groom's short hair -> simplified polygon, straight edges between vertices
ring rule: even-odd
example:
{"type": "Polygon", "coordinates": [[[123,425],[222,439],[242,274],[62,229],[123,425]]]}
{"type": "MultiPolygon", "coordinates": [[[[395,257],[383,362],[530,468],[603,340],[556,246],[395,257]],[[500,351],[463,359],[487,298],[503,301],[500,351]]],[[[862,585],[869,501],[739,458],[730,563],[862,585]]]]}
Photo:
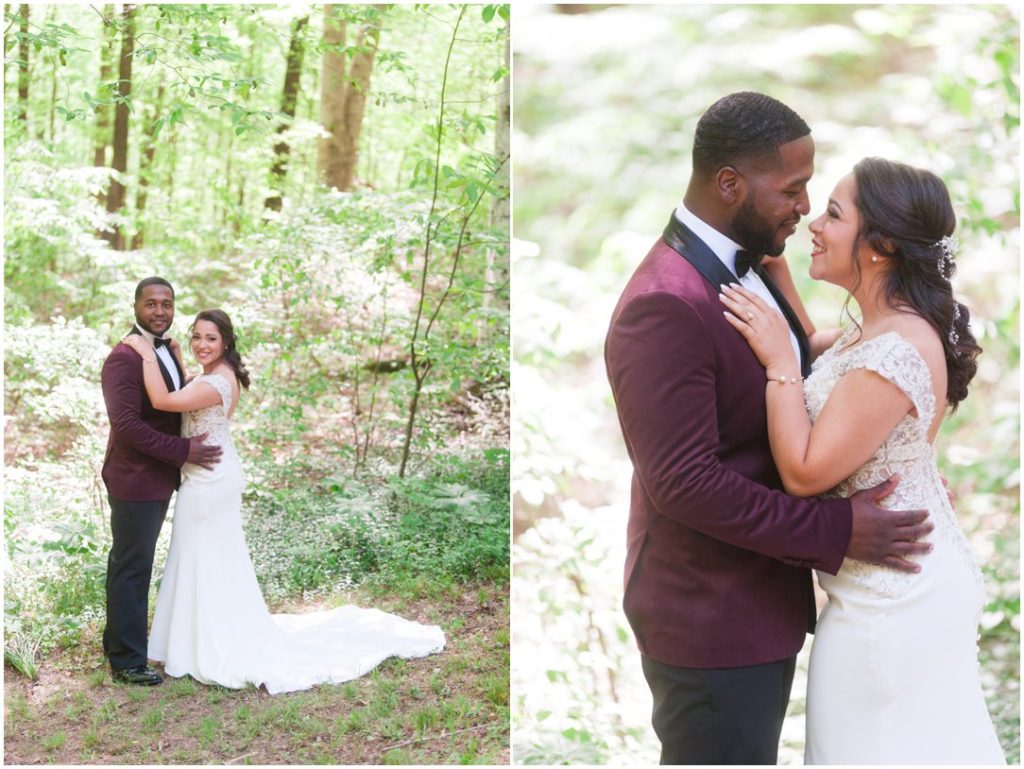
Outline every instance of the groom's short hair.
{"type": "Polygon", "coordinates": [[[151,285],[162,285],[167,287],[171,291],[172,299],[175,295],[173,287],[167,280],[157,276],[151,276],[140,281],[137,286],[135,292],[135,302],[140,299],[144,288],[151,285]]]}
{"type": "Polygon", "coordinates": [[[699,177],[708,178],[724,166],[733,165],[743,159],[777,157],[779,146],[810,134],[810,128],[796,112],[781,102],[769,96],[754,92],[737,92],[724,97],[715,102],[698,121],[693,146],[693,172],[699,177]]]}

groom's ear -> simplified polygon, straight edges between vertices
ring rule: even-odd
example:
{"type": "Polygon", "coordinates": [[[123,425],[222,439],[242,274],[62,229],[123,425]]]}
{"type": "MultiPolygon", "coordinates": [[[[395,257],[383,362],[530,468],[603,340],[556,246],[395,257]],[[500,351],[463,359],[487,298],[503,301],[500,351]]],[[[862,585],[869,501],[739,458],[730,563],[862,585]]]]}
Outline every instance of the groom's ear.
{"type": "Polygon", "coordinates": [[[715,178],[715,188],[722,201],[730,206],[735,205],[744,198],[745,183],[741,174],[731,166],[724,166],[717,171],[715,178]]]}

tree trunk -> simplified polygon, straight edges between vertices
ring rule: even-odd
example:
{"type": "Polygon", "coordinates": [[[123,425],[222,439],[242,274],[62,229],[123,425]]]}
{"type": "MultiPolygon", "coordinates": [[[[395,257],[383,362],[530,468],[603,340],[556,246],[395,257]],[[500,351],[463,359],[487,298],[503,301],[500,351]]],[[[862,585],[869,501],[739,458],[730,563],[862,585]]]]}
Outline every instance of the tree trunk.
{"type": "Polygon", "coordinates": [[[359,139],[361,131],[374,60],[379,43],[381,29],[378,21],[374,19],[366,24],[360,29],[356,44],[360,50],[354,55],[346,88],[344,116],[344,130],[341,146],[339,189],[350,189],[354,179],[358,157],[359,139]]]}
{"type": "MultiPolygon", "coordinates": [[[[353,184],[358,157],[359,141],[375,56],[378,48],[381,30],[379,13],[383,6],[373,6],[375,13],[361,26],[357,35],[349,76],[345,77],[345,55],[335,50],[325,50],[321,88],[321,122],[331,137],[320,141],[317,170],[328,185],[340,190],[350,189],[353,184]]],[[[324,38],[325,46],[344,46],[346,30],[344,22],[333,18],[332,5],[325,7],[324,38]]]]}
{"type": "MultiPolygon", "coordinates": [[[[109,83],[113,74],[114,39],[111,33],[112,26],[108,20],[113,18],[114,10],[113,5],[104,5],[103,18],[103,41],[101,45],[100,58],[99,88],[97,90],[97,99],[102,100],[108,96],[105,84],[109,83]]],[[[107,163],[107,151],[110,135],[110,105],[101,105],[96,108],[95,140],[93,166],[98,167],[105,167],[107,163]]],[[[101,193],[101,203],[105,201],[101,193]]]]}
{"type": "MultiPolygon", "coordinates": [[[[134,35],[134,6],[125,4],[123,11],[125,25],[122,38],[117,89],[118,98],[115,113],[111,168],[121,174],[125,173],[127,169],[129,126],[129,111],[127,102],[131,93],[132,61],[134,35]]],[[[111,178],[107,201],[107,212],[116,213],[123,208],[125,201],[125,188],[121,181],[111,178]]],[[[115,225],[113,232],[107,234],[107,240],[115,250],[125,250],[124,234],[120,226],[115,225]]]]}
{"type": "Polygon", "coordinates": [[[152,167],[155,154],[156,142],[154,136],[156,124],[162,112],[165,92],[165,84],[161,81],[147,122],[148,126],[141,139],[142,149],[139,165],[135,208],[139,215],[138,230],[132,235],[131,250],[143,248],[146,228],[145,219],[140,215],[145,211],[148,195],[148,188],[153,171],[152,167]]]}
{"type": "MultiPolygon", "coordinates": [[[[285,77],[282,90],[281,111],[288,119],[281,122],[277,129],[278,134],[283,134],[294,121],[300,86],[300,80],[304,51],[302,33],[308,22],[308,15],[297,20],[293,26],[287,60],[285,77]]],[[[273,178],[272,182],[279,191],[265,200],[265,208],[277,211],[281,211],[282,199],[280,189],[286,175],[290,147],[286,141],[280,141],[274,146],[275,158],[271,171],[273,178]]]]}
{"type": "Polygon", "coordinates": [[[29,89],[29,64],[30,46],[26,36],[29,30],[29,5],[23,3],[19,9],[19,28],[22,36],[19,42],[19,63],[17,84],[18,102],[18,116],[26,125],[26,137],[28,133],[27,125],[28,117],[29,89]]]}
{"type": "Polygon", "coordinates": [[[335,5],[325,4],[324,13],[322,74],[321,81],[320,122],[331,137],[320,139],[318,143],[318,174],[328,185],[336,186],[332,180],[332,168],[337,165],[336,157],[338,153],[335,138],[336,127],[344,123],[344,91],[346,56],[340,49],[344,46],[347,24],[345,20],[334,15],[335,5]]]}

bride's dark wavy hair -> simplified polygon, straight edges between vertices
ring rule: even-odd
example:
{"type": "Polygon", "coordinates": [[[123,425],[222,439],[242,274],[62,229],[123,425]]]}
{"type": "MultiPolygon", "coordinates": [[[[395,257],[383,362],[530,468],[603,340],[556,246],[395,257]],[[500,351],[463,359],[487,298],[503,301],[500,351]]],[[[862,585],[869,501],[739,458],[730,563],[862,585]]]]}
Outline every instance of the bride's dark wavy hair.
{"type": "MultiPolygon", "coordinates": [[[[854,255],[860,242],[865,242],[877,253],[889,258],[890,268],[884,273],[882,287],[884,298],[893,306],[909,309],[924,318],[936,331],[943,345],[947,371],[947,401],[953,409],[967,396],[968,385],[977,371],[976,358],[982,351],[969,327],[969,310],[954,299],[950,280],[955,272],[955,264],[943,269],[943,252],[939,242],[943,237],[952,235],[956,226],[956,218],[948,191],[943,181],[933,173],[896,162],[874,157],[863,159],[854,166],[855,190],[854,201],[860,215],[860,228],[854,244],[854,255]]],[[[861,267],[854,258],[854,267],[859,279],[861,267]]]]}
{"type": "Polygon", "coordinates": [[[250,384],[250,377],[242,361],[236,345],[236,338],[231,320],[226,313],[219,309],[201,310],[196,316],[189,329],[190,339],[197,322],[205,320],[214,324],[220,333],[225,346],[223,357],[233,370],[241,386],[248,389],[250,384]]]}

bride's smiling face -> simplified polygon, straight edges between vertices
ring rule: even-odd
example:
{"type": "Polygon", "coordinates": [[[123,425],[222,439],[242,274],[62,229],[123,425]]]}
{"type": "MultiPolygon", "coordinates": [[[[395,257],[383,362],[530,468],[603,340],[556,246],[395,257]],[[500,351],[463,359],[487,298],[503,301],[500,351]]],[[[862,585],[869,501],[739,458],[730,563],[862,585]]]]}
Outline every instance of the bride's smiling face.
{"type": "Polygon", "coordinates": [[[217,326],[213,322],[205,320],[199,320],[194,324],[191,342],[191,349],[197,360],[205,367],[214,364],[222,357],[225,348],[222,336],[217,326]]]}
{"type": "Polygon", "coordinates": [[[816,280],[823,280],[851,291],[858,278],[854,266],[854,247],[860,225],[860,215],[855,204],[855,180],[852,173],[841,179],[833,190],[824,213],[810,223],[809,228],[813,236],[809,275],[816,280]]]}

